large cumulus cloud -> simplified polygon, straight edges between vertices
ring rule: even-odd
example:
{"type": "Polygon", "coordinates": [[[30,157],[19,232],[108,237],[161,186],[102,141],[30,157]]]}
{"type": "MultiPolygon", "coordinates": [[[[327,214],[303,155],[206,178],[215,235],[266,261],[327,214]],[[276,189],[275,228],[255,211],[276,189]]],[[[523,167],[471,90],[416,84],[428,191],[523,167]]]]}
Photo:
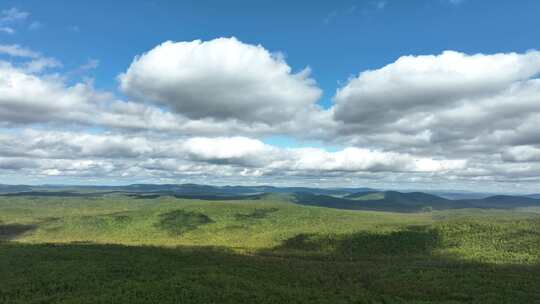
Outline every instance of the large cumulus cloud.
{"type": "Polygon", "coordinates": [[[439,55],[413,56],[405,56],[380,69],[362,72],[358,77],[352,79],[343,88],[339,89],[335,97],[335,119],[349,123],[394,122],[407,114],[440,109],[442,107],[450,107],[463,100],[492,96],[516,82],[528,79],[540,72],[540,52],[533,51],[523,54],[514,53],[487,55],[480,54],[470,55],[452,51],[446,51],[439,55]]]}
{"type": "Polygon", "coordinates": [[[371,142],[375,145],[398,149],[416,149],[449,155],[458,153],[485,152],[496,153],[498,147],[503,148],[507,145],[538,143],[538,137],[532,129],[540,114],[540,80],[536,78],[540,70],[540,51],[486,55],[482,54],[471,55],[450,51],[438,55],[420,56],[405,56],[390,64],[379,69],[362,72],[337,91],[334,100],[334,119],[340,123],[339,134],[351,142],[362,143],[371,142]]]}
{"type": "Polygon", "coordinates": [[[166,42],[136,58],[126,72],[119,76],[121,88],[128,95],[136,99],[155,102],[166,105],[176,112],[191,119],[237,120],[249,123],[259,123],[274,124],[291,120],[300,113],[309,114],[322,92],[309,77],[309,68],[294,74],[279,53],[272,53],[262,47],[243,43],[234,38],[220,38],[205,42],[198,40],[187,42],[166,42]]]}

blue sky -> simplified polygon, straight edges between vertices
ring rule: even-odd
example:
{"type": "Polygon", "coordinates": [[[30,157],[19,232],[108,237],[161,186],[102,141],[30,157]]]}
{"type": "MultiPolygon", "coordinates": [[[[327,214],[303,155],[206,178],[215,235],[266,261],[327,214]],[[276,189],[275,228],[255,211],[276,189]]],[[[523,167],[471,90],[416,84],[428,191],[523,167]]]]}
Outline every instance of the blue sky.
{"type": "Polygon", "coordinates": [[[338,186],[367,186],[401,188],[454,188],[529,192],[540,184],[540,140],[533,129],[540,114],[539,100],[540,48],[540,2],[534,1],[433,0],[309,1],[7,1],[0,3],[0,76],[10,80],[0,86],[0,184],[15,181],[23,183],[124,183],[137,182],[274,183],[338,186]],[[24,138],[19,146],[8,141],[15,137],[24,138]]]}

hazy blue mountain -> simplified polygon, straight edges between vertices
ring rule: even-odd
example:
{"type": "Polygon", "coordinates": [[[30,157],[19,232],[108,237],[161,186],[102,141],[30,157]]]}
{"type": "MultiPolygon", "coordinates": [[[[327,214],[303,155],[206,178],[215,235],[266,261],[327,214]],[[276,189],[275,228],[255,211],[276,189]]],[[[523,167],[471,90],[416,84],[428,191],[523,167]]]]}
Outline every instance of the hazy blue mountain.
{"type": "Polygon", "coordinates": [[[514,208],[523,207],[540,206],[540,199],[536,199],[524,196],[498,195],[497,196],[493,196],[482,199],[472,200],[466,200],[475,207],[480,208],[514,208]]]}
{"type": "Polygon", "coordinates": [[[345,198],[314,194],[307,192],[293,194],[293,202],[303,205],[315,206],[333,208],[341,209],[358,210],[388,211],[401,212],[410,212],[417,211],[417,209],[403,204],[381,200],[354,200],[345,198]]]}
{"type": "Polygon", "coordinates": [[[421,191],[423,192],[441,197],[446,199],[453,200],[459,200],[478,199],[482,199],[491,196],[493,196],[493,193],[472,192],[462,191],[421,191]]]}
{"type": "Polygon", "coordinates": [[[81,186],[59,185],[43,185],[37,186],[15,185],[0,185],[0,192],[5,193],[12,192],[35,191],[110,191],[133,192],[163,192],[190,195],[236,195],[249,194],[272,193],[285,193],[306,192],[329,195],[345,195],[356,192],[371,191],[371,188],[327,188],[291,187],[257,186],[215,186],[195,184],[133,184],[122,186],[105,186],[95,185],[81,186]]]}
{"type": "Polygon", "coordinates": [[[396,210],[418,211],[427,210],[440,210],[458,208],[467,208],[472,206],[467,202],[459,200],[451,200],[427,193],[419,192],[412,192],[406,193],[395,191],[370,191],[372,192],[360,193],[356,193],[343,197],[346,199],[362,202],[366,205],[373,206],[384,206],[384,210],[392,210],[394,205],[396,210]]]}
{"type": "Polygon", "coordinates": [[[32,187],[31,186],[23,185],[6,185],[0,184],[0,193],[19,192],[27,191],[31,191],[32,189],[32,187]]]}

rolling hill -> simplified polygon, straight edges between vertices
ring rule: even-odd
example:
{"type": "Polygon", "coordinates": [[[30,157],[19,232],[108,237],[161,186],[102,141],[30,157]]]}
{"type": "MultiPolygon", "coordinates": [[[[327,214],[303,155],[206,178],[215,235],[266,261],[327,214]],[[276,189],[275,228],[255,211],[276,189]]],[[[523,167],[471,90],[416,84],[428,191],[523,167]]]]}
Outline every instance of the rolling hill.
{"type": "Polygon", "coordinates": [[[387,211],[400,212],[417,212],[433,210],[440,210],[462,208],[470,208],[472,206],[462,201],[455,201],[449,200],[436,196],[419,192],[405,193],[394,191],[370,191],[361,193],[354,193],[340,198],[321,195],[315,195],[307,193],[299,193],[295,194],[295,202],[299,204],[342,209],[359,210],[387,211]]]}

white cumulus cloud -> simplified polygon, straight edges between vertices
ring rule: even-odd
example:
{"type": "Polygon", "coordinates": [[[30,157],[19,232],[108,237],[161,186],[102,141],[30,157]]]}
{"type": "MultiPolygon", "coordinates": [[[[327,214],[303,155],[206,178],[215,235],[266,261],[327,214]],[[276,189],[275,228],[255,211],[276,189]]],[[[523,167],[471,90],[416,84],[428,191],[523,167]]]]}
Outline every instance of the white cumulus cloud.
{"type": "Polygon", "coordinates": [[[136,99],[155,102],[169,106],[173,111],[191,119],[235,120],[250,123],[261,123],[272,124],[289,121],[300,113],[309,113],[322,92],[309,77],[309,68],[295,74],[279,53],[272,53],[259,45],[244,44],[235,38],[220,38],[208,41],[174,42],[168,41],[160,45],[136,58],[126,72],[119,76],[121,88],[127,94],[136,99]]]}

